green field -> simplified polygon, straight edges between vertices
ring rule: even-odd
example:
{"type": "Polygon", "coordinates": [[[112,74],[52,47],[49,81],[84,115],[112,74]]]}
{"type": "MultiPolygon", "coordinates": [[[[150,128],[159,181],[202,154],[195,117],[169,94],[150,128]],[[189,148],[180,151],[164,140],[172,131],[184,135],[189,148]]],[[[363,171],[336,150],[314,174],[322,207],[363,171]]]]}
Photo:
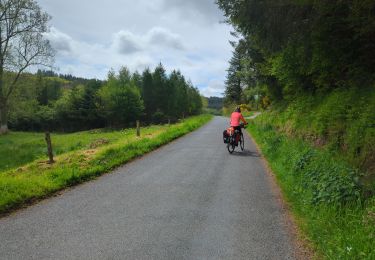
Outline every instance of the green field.
{"type": "MultiPolygon", "coordinates": [[[[6,135],[0,136],[0,172],[7,171],[39,159],[42,160],[47,160],[47,148],[43,133],[12,132],[6,135]]],[[[121,141],[128,141],[135,138],[135,129],[126,129],[119,131],[112,131],[100,129],[101,130],[96,130],[80,132],[69,134],[51,134],[54,155],[60,155],[69,152],[78,150],[94,148],[103,145],[112,144],[121,141]]],[[[166,129],[166,126],[150,126],[148,127],[142,128],[141,134],[144,136],[157,133],[166,129]]]]}
{"type": "Polygon", "coordinates": [[[173,125],[153,126],[141,129],[141,138],[136,138],[134,129],[108,132],[102,130],[90,131],[64,135],[52,134],[52,140],[54,149],[56,153],[55,160],[57,161],[53,165],[47,164],[46,148],[42,134],[33,133],[14,133],[4,136],[0,136],[0,155],[0,163],[2,171],[0,175],[0,213],[9,211],[35,200],[48,196],[61,189],[96,177],[136,157],[153,150],[160,146],[196,129],[210,120],[213,116],[207,115],[202,115],[187,119],[183,122],[173,125]]]}

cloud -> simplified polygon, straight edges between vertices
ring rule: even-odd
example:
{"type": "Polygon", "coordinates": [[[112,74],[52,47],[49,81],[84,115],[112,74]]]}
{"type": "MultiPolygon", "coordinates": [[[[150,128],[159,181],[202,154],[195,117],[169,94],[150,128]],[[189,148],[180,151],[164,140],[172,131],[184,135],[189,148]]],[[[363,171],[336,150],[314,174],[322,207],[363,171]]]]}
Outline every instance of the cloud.
{"type": "Polygon", "coordinates": [[[201,94],[207,97],[214,96],[223,96],[223,94],[225,90],[225,86],[222,80],[221,80],[213,79],[215,80],[210,80],[207,87],[205,87],[201,88],[201,94]]]}
{"type": "Polygon", "coordinates": [[[160,47],[164,46],[165,47],[169,47],[176,50],[183,50],[184,48],[181,38],[179,35],[175,34],[164,28],[158,27],[154,27],[149,31],[147,36],[145,37],[149,38],[147,40],[150,45],[152,45],[160,47]]]}
{"type": "Polygon", "coordinates": [[[180,36],[169,31],[168,29],[160,27],[152,27],[146,34],[142,35],[136,34],[130,31],[126,31],[122,30],[114,34],[112,46],[121,54],[126,55],[133,54],[139,52],[147,52],[151,50],[158,50],[158,51],[166,49],[173,50],[184,50],[184,46],[180,36]]]}
{"type": "Polygon", "coordinates": [[[73,49],[72,45],[73,41],[71,37],[66,34],[63,33],[56,29],[53,26],[49,32],[44,34],[44,37],[49,41],[51,45],[57,52],[68,55],[68,54],[72,54],[73,49]]]}
{"type": "Polygon", "coordinates": [[[140,36],[139,37],[128,31],[120,31],[114,35],[114,45],[120,54],[131,54],[139,51],[142,49],[140,36]]]}
{"type": "Polygon", "coordinates": [[[198,18],[199,20],[203,20],[207,22],[213,23],[217,23],[218,21],[223,20],[223,15],[213,0],[162,0],[162,8],[167,10],[178,11],[179,15],[184,17],[188,16],[191,18],[198,18]]]}

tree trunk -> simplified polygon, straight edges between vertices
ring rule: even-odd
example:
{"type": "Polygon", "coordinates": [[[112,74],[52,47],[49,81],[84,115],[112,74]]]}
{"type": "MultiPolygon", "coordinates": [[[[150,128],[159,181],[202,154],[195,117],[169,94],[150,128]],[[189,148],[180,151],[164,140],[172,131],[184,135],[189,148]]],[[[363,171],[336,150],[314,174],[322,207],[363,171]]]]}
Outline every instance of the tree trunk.
{"type": "Polygon", "coordinates": [[[5,104],[0,104],[0,135],[2,134],[6,134],[8,131],[8,127],[7,120],[8,122],[7,113],[7,105],[5,104]]]}

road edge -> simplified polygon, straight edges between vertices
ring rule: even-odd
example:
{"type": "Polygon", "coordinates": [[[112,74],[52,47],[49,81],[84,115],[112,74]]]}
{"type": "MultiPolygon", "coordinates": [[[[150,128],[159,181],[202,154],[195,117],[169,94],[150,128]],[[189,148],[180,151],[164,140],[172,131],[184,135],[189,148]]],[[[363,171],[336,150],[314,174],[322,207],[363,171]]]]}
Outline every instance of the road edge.
{"type": "Polygon", "coordinates": [[[318,259],[317,255],[313,249],[311,244],[300,228],[297,223],[297,219],[291,210],[291,206],[287,201],[277,180],[276,176],[269,165],[267,158],[265,158],[258,144],[249,131],[246,131],[249,137],[253,142],[260,157],[262,163],[265,169],[266,175],[271,188],[271,191],[275,197],[276,201],[282,212],[283,221],[290,238],[294,250],[293,255],[295,259],[299,260],[314,259],[318,259]]]}

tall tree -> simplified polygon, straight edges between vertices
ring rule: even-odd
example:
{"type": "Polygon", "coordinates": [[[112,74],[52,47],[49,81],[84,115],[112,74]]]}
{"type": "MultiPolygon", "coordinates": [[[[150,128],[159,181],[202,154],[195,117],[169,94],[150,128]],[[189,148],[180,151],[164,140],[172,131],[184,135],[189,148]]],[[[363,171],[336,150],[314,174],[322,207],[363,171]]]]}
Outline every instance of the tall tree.
{"type": "Polygon", "coordinates": [[[156,108],[155,104],[155,100],[153,84],[153,78],[151,73],[149,69],[147,67],[142,74],[142,92],[141,90],[143,100],[144,102],[146,117],[149,121],[151,119],[151,115],[155,112],[156,108]]]}
{"type": "Polygon", "coordinates": [[[238,44],[239,45],[234,45],[235,47],[235,51],[234,49],[233,55],[229,62],[229,67],[227,71],[227,75],[225,83],[226,84],[225,97],[225,101],[227,104],[232,103],[240,104],[242,93],[242,87],[244,83],[241,76],[242,66],[243,53],[244,49],[238,44]]]}
{"type": "Polygon", "coordinates": [[[172,74],[171,78],[174,78],[173,83],[174,85],[175,83],[175,98],[176,102],[175,113],[177,118],[179,118],[186,115],[188,110],[188,98],[187,85],[186,81],[184,77],[181,73],[182,72],[178,71],[173,73],[172,74]]]}
{"type": "Polygon", "coordinates": [[[8,132],[8,103],[9,99],[17,85],[17,82],[23,72],[32,65],[48,65],[53,56],[53,52],[47,40],[43,39],[43,35],[47,30],[47,23],[51,17],[47,13],[42,11],[36,1],[30,0],[0,0],[0,134],[8,132]]]}
{"type": "Polygon", "coordinates": [[[159,64],[155,69],[152,76],[153,76],[153,84],[155,96],[154,98],[156,102],[156,109],[160,110],[164,115],[166,114],[167,110],[168,103],[167,96],[167,77],[166,72],[162,64],[160,62],[159,64]]]}

